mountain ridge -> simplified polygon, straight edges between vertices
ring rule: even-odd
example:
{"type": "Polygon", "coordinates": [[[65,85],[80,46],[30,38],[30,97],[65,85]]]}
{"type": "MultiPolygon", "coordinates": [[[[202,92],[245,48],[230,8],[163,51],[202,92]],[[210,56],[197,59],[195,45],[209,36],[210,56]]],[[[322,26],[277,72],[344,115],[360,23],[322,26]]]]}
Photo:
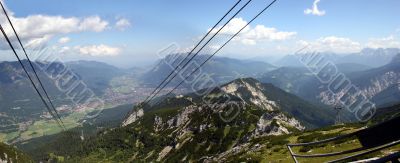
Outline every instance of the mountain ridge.
{"type": "Polygon", "coordinates": [[[240,78],[211,89],[207,95],[192,93],[167,97],[160,102],[151,106],[137,106],[135,111],[126,119],[123,127],[116,128],[102,132],[95,138],[91,139],[84,143],[96,145],[93,149],[83,146],[83,155],[72,156],[70,160],[85,160],[98,161],[96,149],[107,145],[106,152],[114,157],[108,159],[121,162],[136,160],[145,161],[155,160],[165,162],[188,161],[204,161],[221,156],[225,152],[236,148],[240,148],[251,140],[261,137],[285,135],[290,133],[303,131],[308,129],[332,124],[333,121],[325,122],[330,116],[320,114],[314,106],[269,84],[263,84],[253,78],[240,78]]]}

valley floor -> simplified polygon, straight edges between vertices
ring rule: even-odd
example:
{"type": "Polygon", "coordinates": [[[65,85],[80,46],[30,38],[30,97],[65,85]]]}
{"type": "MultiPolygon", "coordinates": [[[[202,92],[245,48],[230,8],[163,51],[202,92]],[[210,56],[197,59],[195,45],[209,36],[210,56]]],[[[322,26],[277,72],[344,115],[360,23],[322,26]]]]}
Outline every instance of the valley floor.
{"type": "MultiPolygon", "coordinates": [[[[0,133],[0,142],[6,142],[12,144],[27,140],[44,136],[57,134],[63,131],[54,120],[46,119],[40,119],[42,120],[37,120],[26,126],[26,129],[18,130],[14,132],[6,133],[0,133]]],[[[89,110],[73,112],[67,115],[62,117],[63,122],[67,130],[68,129],[72,129],[81,125],[80,122],[82,122],[88,114],[90,114],[93,109],[89,110]]],[[[116,108],[118,109],[118,106],[124,106],[122,105],[115,105],[107,104],[104,110],[111,110],[116,108]]],[[[115,110],[115,112],[119,112],[120,110],[115,110]]]]}

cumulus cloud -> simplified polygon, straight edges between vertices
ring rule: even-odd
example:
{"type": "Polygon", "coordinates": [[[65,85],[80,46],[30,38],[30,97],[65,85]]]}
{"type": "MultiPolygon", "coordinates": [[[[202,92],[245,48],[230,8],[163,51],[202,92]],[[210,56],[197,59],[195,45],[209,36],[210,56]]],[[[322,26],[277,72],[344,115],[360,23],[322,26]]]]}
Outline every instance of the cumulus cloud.
{"type": "Polygon", "coordinates": [[[297,41],[297,45],[298,47],[299,48],[307,46],[312,49],[321,52],[326,51],[338,53],[353,53],[361,51],[364,48],[371,48],[375,49],[380,48],[400,48],[400,40],[394,35],[390,35],[390,36],[379,38],[372,38],[368,39],[368,41],[360,43],[360,42],[355,41],[348,38],[333,36],[323,37],[319,38],[314,41],[309,41],[301,40],[297,41]]]}
{"type": "Polygon", "coordinates": [[[53,50],[58,52],[58,54],[67,55],[82,55],[96,57],[101,57],[110,56],[108,57],[118,56],[121,52],[122,51],[121,48],[117,47],[109,46],[110,45],[101,44],[97,45],[93,44],[94,45],[74,46],[52,46],[53,50]]]}
{"type": "Polygon", "coordinates": [[[130,21],[124,18],[119,19],[116,23],[115,26],[115,28],[116,28],[121,31],[123,31],[130,27],[131,27],[131,25],[130,21]]]}
{"type": "Polygon", "coordinates": [[[304,14],[308,15],[310,14],[318,16],[322,16],[325,15],[326,12],[322,10],[319,10],[318,5],[318,3],[321,1],[319,0],[314,0],[312,7],[313,8],[309,8],[305,10],[304,9],[304,14]]]}
{"type": "Polygon", "coordinates": [[[298,33],[294,32],[286,32],[278,31],[278,30],[274,28],[266,27],[263,25],[258,25],[253,29],[252,29],[247,32],[242,36],[240,36],[247,39],[258,40],[266,40],[273,41],[277,40],[281,41],[282,40],[286,40],[291,38],[298,33]]]}
{"type": "MultiPolygon", "coordinates": [[[[292,38],[297,34],[296,32],[292,32],[278,31],[276,28],[266,27],[263,25],[257,25],[253,28],[250,26],[248,26],[244,29],[242,31],[234,40],[236,41],[240,41],[242,43],[246,45],[255,45],[257,42],[262,41],[278,41],[287,40],[292,38]]],[[[220,34],[228,35],[232,35],[239,31],[242,28],[247,24],[247,21],[246,21],[241,18],[234,18],[231,22],[226,25],[220,32],[220,34]]],[[[216,33],[221,27],[218,27],[212,31],[212,33],[216,33]]]]}
{"type": "MultiPolygon", "coordinates": [[[[234,18],[218,33],[223,34],[232,35],[234,34],[242,28],[247,24],[247,21],[246,21],[241,18],[234,18]]],[[[220,30],[222,26],[218,26],[220,27],[216,27],[211,33],[215,33],[219,30],[220,30]]],[[[248,25],[246,28],[242,30],[242,33],[244,33],[250,30],[250,28],[248,25]]],[[[210,28],[209,30],[211,30],[210,28]]]]}
{"type": "MultiPolygon", "coordinates": [[[[15,17],[13,12],[9,11],[9,16],[15,27],[22,41],[31,45],[27,48],[35,48],[35,46],[43,45],[48,43],[51,39],[58,35],[66,34],[70,33],[87,32],[101,32],[107,29],[109,23],[98,16],[93,16],[80,18],[76,17],[71,17],[55,16],[36,14],[38,15],[31,15],[24,17],[15,17]]],[[[7,34],[11,40],[16,40],[10,25],[5,25],[4,28],[7,34]]],[[[0,20],[0,24],[8,24],[8,23],[4,16],[0,20]]]]}
{"type": "Polygon", "coordinates": [[[82,46],[78,46],[74,47],[74,51],[75,50],[80,54],[84,55],[97,56],[116,56],[120,54],[121,50],[121,49],[117,47],[113,47],[106,45],[102,44],[100,45],[94,45],[82,46]]]}
{"type": "MultiPolygon", "coordinates": [[[[59,34],[64,34],[76,32],[91,31],[96,32],[100,32],[106,29],[108,22],[103,20],[98,16],[94,16],[82,19],[74,17],[67,18],[60,16],[33,15],[23,18],[11,18],[18,32],[21,37],[26,39],[30,39],[47,36],[53,36],[59,34]]],[[[5,29],[10,33],[12,32],[10,27],[5,29]]]]}
{"type": "Polygon", "coordinates": [[[58,42],[58,43],[63,44],[67,43],[71,40],[70,39],[69,37],[63,37],[59,39],[58,42]]]}
{"type": "Polygon", "coordinates": [[[91,31],[100,32],[104,30],[105,30],[109,23],[108,22],[101,19],[100,17],[96,16],[91,16],[93,17],[89,17],[82,20],[79,25],[79,30],[82,31],[91,31]]]}
{"type": "Polygon", "coordinates": [[[316,40],[311,42],[302,40],[298,41],[299,46],[308,46],[312,49],[318,51],[327,51],[339,53],[349,53],[358,52],[362,49],[362,45],[358,42],[352,40],[348,38],[339,37],[335,36],[331,36],[327,37],[322,37],[316,40]]]}

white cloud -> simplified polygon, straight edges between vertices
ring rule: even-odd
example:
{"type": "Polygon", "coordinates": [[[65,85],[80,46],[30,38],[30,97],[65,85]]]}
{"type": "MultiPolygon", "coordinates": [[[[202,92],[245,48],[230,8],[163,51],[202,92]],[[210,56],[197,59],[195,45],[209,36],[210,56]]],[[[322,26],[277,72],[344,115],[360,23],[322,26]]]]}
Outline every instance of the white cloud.
{"type": "Polygon", "coordinates": [[[298,41],[298,44],[303,47],[304,46],[309,46],[311,49],[322,52],[326,51],[338,53],[351,53],[358,52],[363,48],[361,44],[348,38],[339,37],[335,36],[331,36],[327,37],[322,37],[316,40],[317,41],[310,42],[302,40],[298,41]]]}
{"type": "MultiPolygon", "coordinates": [[[[287,40],[292,38],[298,33],[294,32],[290,32],[278,31],[276,28],[266,27],[263,25],[257,25],[253,28],[250,27],[252,26],[248,26],[244,29],[242,31],[234,40],[236,41],[240,41],[242,43],[246,45],[255,45],[257,42],[262,41],[278,41],[287,40]]],[[[246,21],[241,18],[233,18],[230,23],[225,26],[220,32],[220,34],[222,34],[230,36],[236,33],[237,32],[247,24],[247,21],[246,21]]],[[[221,27],[218,27],[212,31],[212,33],[216,33],[221,27]]]]}
{"type": "Polygon", "coordinates": [[[273,28],[266,27],[263,25],[257,25],[255,28],[243,34],[243,36],[240,36],[248,39],[259,40],[265,40],[274,41],[278,40],[278,41],[290,39],[291,38],[298,33],[294,32],[286,32],[278,31],[277,29],[273,28]]]}
{"type": "Polygon", "coordinates": [[[58,42],[58,43],[63,44],[67,43],[71,40],[70,39],[69,37],[63,37],[59,39],[58,42]]]}
{"type": "Polygon", "coordinates": [[[309,48],[318,51],[322,52],[326,51],[338,53],[352,53],[359,52],[364,48],[374,48],[372,49],[381,48],[400,48],[400,41],[395,35],[391,35],[387,37],[377,38],[371,38],[366,42],[361,43],[356,41],[351,40],[350,38],[338,37],[336,36],[322,37],[314,41],[309,41],[301,40],[297,41],[297,46],[300,48],[305,46],[309,46],[309,48]]]}
{"type": "Polygon", "coordinates": [[[400,41],[394,36],[392,35],[387,37],[381,38],[373,38],[369,39],[369,40],[366,46],[370,48],[400,48],[400,41]]]}
{"type": "Polygon", "coordinates": [[[321,16],[325,15],[326,12],[322,10],[319,10],[318,6],[318,2],[319,4],[320,0],[315,0],[313,3],[311,10],[310,8],[309,8],[305,10],[304,9],[304,14],[308,15],[310,14],[314,15],[321,16]]]}
{"type": "Polygon", "coordinates": [[[71,48],[67,46],[63,46],[65,47],[52,47],[56,49],[59,48],[58,51],[60,54],[66,54],[70,52],[71,52],[71,48]]]}
{"type": "MultiPolygon", "coordinates": [[[[40,37],[49,36],[53,36],[57,34],[63,34],[77,32],[91,31],[96,32],[100,32],[106,29],[108,22],[100,19],[100,17],[96,16],[81,19],[74,17],[67,18],[59,16],[34,15],[33,15],[23,18],[12,18],[12,20],[15,25],[17,31],[22,38],[29,39],[40,37]]],[[[12,32],[10,27],[5,29],[10,33],[12,32]]]]}
{"type": "Polygon", "coordinates": [[[120,47],[115,47],[103,44],[98,44],[100,45],[95,45],[75,46],[61,46],[57,45],[52,47],[54,51],[57,51],[57,53],[62,55],[69,56],[81,57],[85,56],[94,57],[114,57],[119,55],[122,51],[120,47]]]}
{"type": "MultiPolygon", "coordinates": [[[[247,21],[246,21],[241,18],[233,18],[219,33],[223,34],[232,35],[234,34],[242,28],[247,24],[247,21]]],[[[220,30],[222,26],[218,26],[220,27],[216,27],[211,33],[215,33],[219,30],[220,30]]],[[[246,28],[242,30],[243,33],[249,31],[250,29],[250,27],[248,25],[246,28]]]]}
{"type": "Polygon", "coordinates": [[[80,54],[84,55],[97,56],[116,56],[120,54],[121,50],[121,49],[117,47],[113,47],[106,45],[102,44],[100,45],[94,45],[82,46],[78,46],[74,47],[74,51],[75,50],[80,54]]]}
{"type": "Polygon", "coordinates": [[[101,19],[100,17],[96,16],[91,16],[93,17],[89,17],[82,20],[79,25],[79,30],[82,31],[91,31],[100,32],[105,30],[109,23],[108,22],[101,19]]]}
{"type": "MultiPolygon", "coordinates": [[[[22,41],[28,43],[30,48],[35,48],[35,46],[47,44],[53,38],[58,35],[66,34],[70,33],[87,32],[102,32],[107,28],[109,23],[98,16],[93,16],[80,18],[76,17],[71,17],[55,16],[36,14],[38,15],[31,15],[24,17],[15,17],[13,13],[9,11],[10,18],[14,25],[22,41]]],[[[1,17],[0,22],[2,24],[6,24],[4,28],[11,40],[16,40],[10,25],[7,25],[8,23],[5,17],[1,17]]],[[[5,47],[1,49],[9,49],[5,47]]]]}
{"type": "Polygon", "coordinates": [[[246,45],[255,45],[256,43],[256,41],[251,39],[242,39],[241,42],[246,45]]]}
{"type": "Polygon", "coordinates": [[[130,21],[124,18],[119,19],[116,23],[115,26],[118,30],[123,31],[130,27],[131,27],[131,25],[130,21]]]}

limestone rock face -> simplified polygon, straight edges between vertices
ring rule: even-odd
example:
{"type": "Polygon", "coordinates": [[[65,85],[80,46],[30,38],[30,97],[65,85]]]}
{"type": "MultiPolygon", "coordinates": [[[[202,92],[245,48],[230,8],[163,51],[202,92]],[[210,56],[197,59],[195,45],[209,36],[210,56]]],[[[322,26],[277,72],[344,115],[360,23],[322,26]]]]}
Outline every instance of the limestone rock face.
{"type": "Polygon", "coordinates": [[[254,132],[253,136],[263,136],[276,135],[289,134],[290,132],[289,128],[294,128],[298,130],[304,130],[305,128],[299,121],[294,118],[291,118],[287,116],[282,113],[277,113],[274,112],[270,113],[266,113],[262,116],[260,118],[255,131],[254,132]]]}
{"type": "Polygon", "coordinates": [[[122,126],[126,126],[130,124],[135,122],[136,121],[141,117],[145,114],[144,113],[143,108],[142,110],[141,108],[133,112],[123,121],[122,126]]]}

